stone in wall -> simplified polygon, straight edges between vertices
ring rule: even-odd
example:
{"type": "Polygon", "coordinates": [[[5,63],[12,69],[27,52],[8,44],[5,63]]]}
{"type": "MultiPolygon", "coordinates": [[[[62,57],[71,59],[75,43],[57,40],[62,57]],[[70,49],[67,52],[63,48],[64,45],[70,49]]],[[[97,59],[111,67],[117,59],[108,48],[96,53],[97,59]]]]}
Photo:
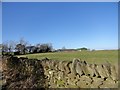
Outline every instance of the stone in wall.
{"type": "Polygon", "coordinates": [[[110,78],[108,78],[103,82],[104,83],[99,86],[101,88],[114,88],[118,87],[118,83],[114,83],[116,82],[114,81],[110,78]]]}
{"type": "Polygon", "coordinates": [[[79,61],[76,65],[76,69],[77,75],[78,73],[81,77],[83,74],[82,68],[81,65],[79,61]]]}
{"type": "Polygon", "coordinates": [[[99,74],[100,77],[101,75],[101,78],[106,78],[107,76],[107,75],[102,65],[97,65],[96,68],[99,74]]]}
{"type": "Polygon", "coordinates": [[[117,75],[117,70],[116,72],[115,66],[111,65],[111,76],[112,80],[116,81],[117,80],[118,80],[117,76],[118,77],[117,75]]]}

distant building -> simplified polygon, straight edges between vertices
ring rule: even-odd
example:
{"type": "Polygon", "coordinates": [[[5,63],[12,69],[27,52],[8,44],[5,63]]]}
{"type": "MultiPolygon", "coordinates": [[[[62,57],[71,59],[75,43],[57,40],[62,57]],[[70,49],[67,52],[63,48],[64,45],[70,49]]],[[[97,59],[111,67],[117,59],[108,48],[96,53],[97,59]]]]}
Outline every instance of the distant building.
{"type": "Polygon", "coordinates": [[[72,51],[78,51],[75,49],[65,49],[64,51],[70,52],[69,51],[71,52],[72,51]]]}
{"type": "Polygon", "coordinates": [[[79,50],[77,51],[81,51],[83,50],[79,50]]]}
{"type": "Polygon", "coordinates": [[[37,49],[36,48],[35,46],[27,46],[26,49],[26,53],[35,53],[33,52],[37,49]]]}
{"type": "Polygon", "coordinates": [[[56,50],[56,52],[67,52],[78,51],[75,49],[60,49],[56,50]]]}

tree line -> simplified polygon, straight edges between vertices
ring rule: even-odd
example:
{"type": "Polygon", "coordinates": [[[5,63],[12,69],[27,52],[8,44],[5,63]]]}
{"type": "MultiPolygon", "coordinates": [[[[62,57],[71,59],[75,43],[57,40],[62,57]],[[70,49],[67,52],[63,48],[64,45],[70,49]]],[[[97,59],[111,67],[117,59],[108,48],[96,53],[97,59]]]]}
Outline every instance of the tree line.
{"type": "Polygon", "coordinates": [[[54,49],[53,48],[51,43],[43,43],[41,44],[39,43],[35,45],[32,45],[28,44],[28,42],[23,39],[21,39],[17,42],[13,41],[10,41],[2,43],[2,52],[3,56],[5,54],[11,54],[18,55],[32,53],[41,53],[50,52],[54,49]]]}
{"type": "Polygon", "coordinates": [[[43,44],[39,43],[38,43],[34,45],[29,44],[28,41],[27,41],[22,38],[17,42],[15,41],[9,41],[3,42],[0,46],[2,49],[1,48],[3,56],[4,54],[8,54],[21,55],[27,54],[40,53],[52,52],[55,51],[53,52],[66,51],[78,51],[89,50],[89,49],[85,47],[74,49],[66,49],[65,46],[60,49],[54,50],[52,44],[50,43],[41,43],[43,44]]]}

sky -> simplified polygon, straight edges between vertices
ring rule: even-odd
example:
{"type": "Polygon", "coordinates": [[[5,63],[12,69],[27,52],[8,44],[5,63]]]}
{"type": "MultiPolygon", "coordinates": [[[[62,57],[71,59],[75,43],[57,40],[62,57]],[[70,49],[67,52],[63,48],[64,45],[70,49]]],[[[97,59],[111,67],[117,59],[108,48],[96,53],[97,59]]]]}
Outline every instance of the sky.
{"type": "Polygon", "coordinates": [[[3,3],[2,4],[2,38],[3,42],[11,40],[18,41],[22,38],[23,38],[31,44],[33,45],[39,43],[52,43],[53,47],[56,49],[61,48],[65,46],[65,48],[77,48],[86,47],[90,49],[117,49],[118,47],[118,3],[116,2],[64,2],[35,2],[5,2],[3,3]]]}
{"type": "Polygon", "coordinates": [[[4,0],[1,2],[119,2],[119,0],[4,0]]]}
{"type": "Polygon", "coordinates": [[[0,3],[0,43],[2,43],[2,3],[0,3]]]}

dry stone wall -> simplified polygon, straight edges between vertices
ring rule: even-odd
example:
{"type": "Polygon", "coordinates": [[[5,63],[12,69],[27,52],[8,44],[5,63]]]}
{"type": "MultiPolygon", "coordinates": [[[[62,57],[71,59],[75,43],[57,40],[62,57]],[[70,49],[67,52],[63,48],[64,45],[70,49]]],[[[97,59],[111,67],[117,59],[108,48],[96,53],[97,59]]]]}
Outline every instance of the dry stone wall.
{"type": "Polygon", "coordinates": [[[56,88],[73,88],[73,87],[76,88],[117,88],[118,79],[117,77],[117,73],[114,66],[108,63],[106,64],[88,64],[87,62],[79,60],[80,59],[75,59],[72,61],[61,61],[47,60],[42,62],[42,64],[44,67],[44,73],[47,77],[49,88],[55,87],[56,88]]]}
{"type": "Polygon", "coordinates": [[[9,88],[7,89],[18,88],[118,88],[118,79],[117,72],[114,66],[109,63],[103,64],[89,64],[85,61],[81,61],[80,59],[73,59],[73,61],[62,61],[50,60],[46,58],[42,60],[30,59],[26,58],[8,57],[3,57],[3,79],[4,83],[3,84],[3,88],[9,88]]]}
{"type": "Polygon", "coordinates": [[[45,85],[45,78],[43,66],[41,65],[41,61],[34,59],[35,60],[26,58],[9,57],[4,57],[2,61],[3,75],[3,84],[2,88],[3,90],[5,89],[12,90],[16,89],[18,90],[18,89],[22,90],[24,88],[28,89],[29,88],[35,88],[33,89],[39,88],[43,88],[47,87],[45,85]]]}

